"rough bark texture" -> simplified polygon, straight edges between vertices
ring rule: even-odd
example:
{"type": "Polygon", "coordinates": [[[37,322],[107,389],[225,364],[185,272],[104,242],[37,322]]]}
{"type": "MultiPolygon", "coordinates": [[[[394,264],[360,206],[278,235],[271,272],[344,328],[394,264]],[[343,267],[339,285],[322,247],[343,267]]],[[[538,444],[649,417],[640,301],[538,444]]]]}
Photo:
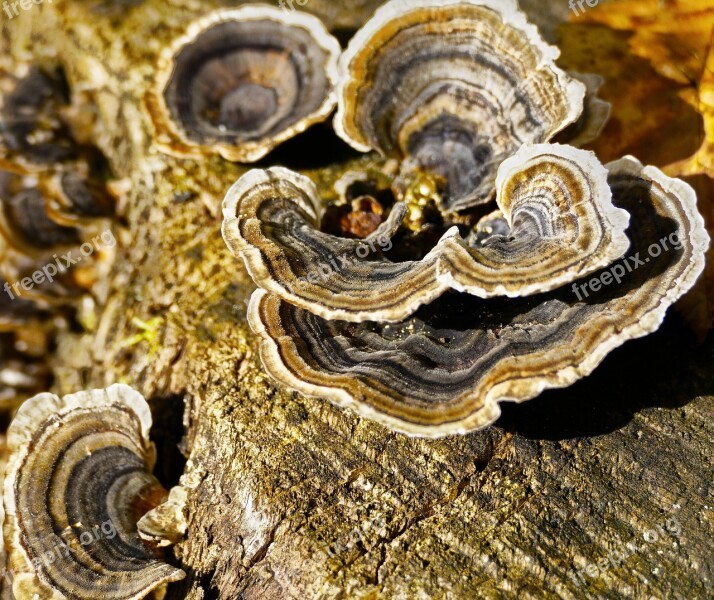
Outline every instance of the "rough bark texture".
{"type": "MultiPolygon", "coordinates": [[[[714,587],[712,453],[714,430],[714,339],[698,347],[673,317],[659,333],[614,352],[593,376],[564,391],[549,392],[523,406],[507,406],[497,426],[472,435],[433,441],[405,438],[316,399],[304,398],[274,387],[261,369],[244,311],[253,285],[220,238],[220,201],[243,168],[215,158],[201,162],[170,159],[150,150],[151,132],[141,102],[159,49],[193,16],[207,12],[209,2],[155,0],[128,11],[133,2],[57,0],[37,6],[5,24],[4,45],[17,57],[63,64],[73,90],[81,90],[96,116],[96,138],[118,176],[130,179],[120,253],[111,283],[111,293],[94,332],[61,335],[54,364],[59,394],[124,381],[144,393],[156,411],[154,434],[160,450],[159,477],[172,486],[182,472],[189,489],[187,538],[173,548],[174,558],[189,573],[186,580],[169,588],[168,599],[251,598],[707,598],[714,587]],[[142,341],[130,346],[125,342],[140,332],[137,319],[149,325],[142,341]]],[[[265,162],[301,170],[328,185],[336,178],[335,162],[358,164],[363,161],[336,140],[328,124],[290,142],[265,162]]],[[[361,23],[378,0],[310,0],[305,8],[324,17],[328,25],[344,32],[361,23]]]]}

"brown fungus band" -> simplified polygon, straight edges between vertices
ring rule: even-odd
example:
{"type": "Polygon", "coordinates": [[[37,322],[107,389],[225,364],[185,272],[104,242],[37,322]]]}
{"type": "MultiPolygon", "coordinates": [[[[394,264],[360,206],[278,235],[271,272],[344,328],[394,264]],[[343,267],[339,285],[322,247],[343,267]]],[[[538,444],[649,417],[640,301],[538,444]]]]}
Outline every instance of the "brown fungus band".
{"type": "Polygon", "coordinates": [[[135,525],[143,513],[160,503],[166,492],[151,473],[155,459],[155,450],[148,437],[151,421],[149,407],[141,395],[125,385],[114,385],[104,390],[93,390],[60,397],[46,393],[39,395],[22,404],[8,431],[10,454],[4,486],[5,523],[4,535],[9,554],[9,565],[14,572],[13,591],[17,599],[32,598],[33,594],[78,600],[138,600],[163,585],[184,578],[183,572],[159,559],[139,538],[135,525]]]}
{"type": "Polygon", "coordinates": [[[341,238],[320,231],[321,205],[315,186],[306,178],[282,168],[247,173],[229,190],[223,205],[224,214],[223,235],[232,252],[243,259],[252,278],[260,287],[320,316],[348,320],[401,320],[451,288],[485,298],[497,296],[524,296],[551,290],[607,265],[624,254],[630,244],[624,232],[628,222],[628,213],[613,206],[606,171],[592,153],[566,146],[544,144],[524,147],[499,167],[497,201],[508,222],[504,232],[467,244],[455,227],[450,229],[427,255],[419,261],[392,262],[389,257],[393,237],[404,216],[404,205],[395,204],[386,222],[363,240],[341,238]]]}
{"type": "Polygon", "coordinates": [[[524,143],[543,143],[580,118],[586,87],[554,65],[560,50],[545,43],[513,0],[393,0],[379,8],[372,19],[354,36],[339,63],[338,110],[334,128],[343,139],[360,151],[375,149],[385,155],[403,160],[401,173],[406,183],[416,170],[429,172],[445,180],[443,208],[453,212],[492,200],[497,166],[524,143]]]}
{"type": "Polygon", "coordinates": [[[249,5],[238,8],[215,11],[197,21],[161,55],[154,88],[147,97],[147,104],[155,126],[159,148],[168,154],[193,157],[216,153],[231,161],[252,162],[259,160],[276,146],[329,116],[336,103],[333,89],[336,81],[336,65],[341,46],[316,17],[296,11],[288,11],[268,6],[249,5]]]}
{"type": "Polygon", "coordinates": [[[69,93],[66,81],[59,72],[47,72],[33,65],[27,68],[24,76],[16,77],[7,73],[0,73],[0,168],[6,168],[18,165],[25,169],[32,170],[76,158],[77,150],[68,127],[61,117],[61,108],[69,102],[69,93]]]}
{"type": "Polygon", "coordinates": [[[468,432],[485,426],[499,417],[499,401],[524,401],[549,388],[564,387],[591,373],[609,352],[627,341],[658,329],[668,307],[692,287],[704,268],[704,254],[710,242],[692,190],[685,182],[669,178],[654,167],[644,167],[630,156],[607,166],[615,205],[630,212],[631,218],[627,232],[631,245],[625,257],[602,270],[552,292],[525,298],[480,299],[466,294],[446,294],[400,323],[328,321],[261,289],[254,293],[249,310],[250,325],[261,338],[261,357],[265,368],[276,380],[306,395],[322,397],[403,433],[432,437],[468,432]]]}

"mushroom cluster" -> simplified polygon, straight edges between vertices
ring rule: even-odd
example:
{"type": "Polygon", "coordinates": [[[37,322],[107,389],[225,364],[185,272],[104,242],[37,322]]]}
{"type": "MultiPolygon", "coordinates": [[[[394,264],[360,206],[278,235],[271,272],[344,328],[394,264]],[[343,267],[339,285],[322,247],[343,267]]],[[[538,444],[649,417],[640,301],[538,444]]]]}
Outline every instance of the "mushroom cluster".
{"type": "Polygon", "coordinates": [[[603,166],[593,153],[575,148],[597,135],[608,115],[608,106],[594,96],[601,81],[596,76],[565,73],[554,64],[560,51],[544,42],[513,0],[391,0],[353,37],[338,63],[336,133],[360,152],[375,150],[399,165],[391,184],[394,202],[369,213],[375,225],[362,236],[335,234],[326,227],[325,211],[316,186],[307,178],[283,168],[249,171],[229,190],[223,204],[223,235],[231,251],[242,260],[257,286],[249,306],[249,323],[260,338],[263,367],[279,382],[306,395],[322,397],[406,434],[430,437],[473,431],[497,419],[500,401],[524,401],[549,388],[564,387],[589,374],[613,348],[658,329],[668,307],[691,288],[702,271],[709,240],[691,187],[629,157],[603,166]],[[434,243],[414,250],[415,235],[404,227],[411,192],[425,181],[436,191],[435,216],[442,233],[434,243]]]}
{"type": "Polygon", "coordinates": [[[46,388],[48,378],[40,360],[45,353],[53,330],[53,318],[67,315],[88,292],[93,292],[102,274],[108,270],[116,241],[110,228],[110,218],[114,213],[115,200],[111,192],[109,167],[98,149],[79,142],[71,126],[71,103],[67,84],[60,72],[24,65],[15,72],[0,67],[0,296],[0,330],[3,336],[0,385],[0,406],[12,406],[29,395],[46,388]]]}

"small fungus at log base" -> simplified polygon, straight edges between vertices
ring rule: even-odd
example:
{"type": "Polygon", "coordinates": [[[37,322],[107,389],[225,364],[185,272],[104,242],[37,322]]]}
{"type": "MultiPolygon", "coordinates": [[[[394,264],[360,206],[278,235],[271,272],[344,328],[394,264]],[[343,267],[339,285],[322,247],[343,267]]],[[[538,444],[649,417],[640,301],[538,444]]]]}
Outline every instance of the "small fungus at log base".
{"type": "Polygon", "coordinates": [[[169,582],[180,580],[185,576],[183,571],[164,562],[138,536],[136,526],[140,516],[163,501],[166,492],[151,473],[155,459],[155,448],[148,438],[152,415],[143,396],[127,386],[116,384],[104,390],[85,391],[60,397],[47,392],[31,398],[21,406],[8,431],[9,459],[4,486],[5,525],[4,536],[10,567],[14,573],[13,592],[18,600],[31,599],[34,593],[46,597],[74,599],[137,600],[169,582]]]}

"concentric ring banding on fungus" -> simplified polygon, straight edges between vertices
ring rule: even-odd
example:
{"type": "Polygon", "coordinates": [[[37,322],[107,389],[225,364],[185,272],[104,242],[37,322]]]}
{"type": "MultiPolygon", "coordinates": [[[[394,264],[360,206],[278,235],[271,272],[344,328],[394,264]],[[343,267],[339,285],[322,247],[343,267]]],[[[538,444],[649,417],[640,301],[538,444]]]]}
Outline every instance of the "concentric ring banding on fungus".
{"type": "Polygon", "coordinates": [[[513,0],[392,0],[377,10],[373,18],[354,36],[339,62],[338,109],[334,126],[338,134],[359,151],[377,150],[387,156],[403,159],[402,170],[405,180],[412,171],[427,170],[445,179],[444,209],[456,211],[491,200],[497,166],[524,143],[546,142],[581,115],[586,87],[554,65],[560,50],[545,43],[513,0]]]}
{"type": "Polygon", "coordinates": [[[60,226],[48,216],[46,209],[46,200],[38,186],[38,182],[35,176],[24,177],[0,171],[0,234],[13,247],[27,255],[36,256],[46,254],[49,249],[61,250],[70,248],[81,243],[79,232],[76,228],[60,226]]]}
{"type": "Polygon", "coordinates": [[[142,396],[127,386],[114,385],[105,390],[95,390],[59,397],[46,392],[23,403],[8,431],[8,443],[11,452],[4,487],[6,518],[4,534],[16,591],[29,587],[58,598],[122,600],[138,600],[164,584],[184,578],[182,571],[161,561],[137,536],[136,524],[140,516],[165,496],[165,491],[150,473],[155,460],[155,449],[147,436],[152,422],[149,408],[142,396]]]}
{"type": "Polygon", "coordinates": [[[328,117],[336,104],[334,90],[340,45],[315,16],[262,5],[247,5],[234,9],[217,10],[193,23],[186,32],[161,54],[155,85],[147,97],[147,105],[155,126],[158,147],[168,154],[193,157],[216,153],[230,161],[251,162],[259,160],[276,146],[328,117]]]}
{"type": "Polygon", "coordinates": [[[48,213],[55,222],[67,226],[79,225],[93,219],[107,218],[114,214],[114,201],[106,189],[95,182],[83,176],[83,173],[75,170],[63,170],[54,174],[40,182],[41,190],[47,195],[46,208],[48,213]]]}
{"type": "Polygon", "coordinates": [[[445,295],[400,323],[350,322],[325,319],[292,305],[261,289],[254,293],[249,308],[249,323],[261,339],[260,354],[265,369],[278,381],[303,394],[321,397],[406,434],[434,437],[471,431],[488,425],[499,416],[499,401],[525,401],[548,388],[565,387],[592,372],[608,353],[628,340],[649,334],[659,327],[669,306],[691,289],[702,271],[709,238],[697,209],[695,193],[685,182],[667,177],[655,167],[644,167],[635,159],[628,157],[607,165],[615,205],[632,214],[627,234],[632,244],[625,257],[599,272],[549,293],[525,298],[480,299],[464,294],[445,295]],[[601,284],[596,291],[579,287],[597,278],[601,284]],[[625,268],[635,257],[642,261],[635,270],[625,268]],[[614,281],[613,271],[619,264],[623,270],[619,281],[614,281]],[[661,248],[659,254],[649,250],[653,244],[661,248]],[[611,284],[602,283],[607,273],[611,284]]]}
{"type": "Polygon", "coordinates": [[[495,234],[473,246],[466,245],[460,237],[446,240],[440,254],[438,277],[452,288],[485,298],[497,296],[519,297],[552,290],[609,264],[624,254],[630,245],[625,233],[629,220],[628,212],[613,206],[607,171],[592,153],[570,147],[553,144],[525,145],[499,167],[496,184],[498,205],[509,226],[509,231],[504,235],[495,234]]]}
{"type": "Polygon", "coordinates": [[[241,177],[228,192],[223,203],[223,237],[234,255],[242,258],[250,275],[257,285],[274,292],[290,301],[330,318],[362,319],[366,313],[385,320],[399,318],[412,305],[431,300],[443,291],[436,279],[436,249],[419,262],[392,263],[385,255],[384,249],[391,246],[391,240],[405,214],[405,205],[395,205],[386,221],[364,240],[342,238],[319,231],[322,209],[315,185],[308,178],[277,166],[266,171],[254,170],[241,177]]]}
{"type": "MultiPolygon", "coordinates": [[[[53,181],[54,176],[42,173],[23,176],[0,170],[0,276],[10,284],[13,298],[21,296],[45,304],[65,304],[69,300],[93,290],[102,273],[109,267],[113,256],[112,246],[105,243],[106,233],[110,232],[108,219],[85,215],[91,208],[78,206],[76,200],[92,202],[94,190],[87,187],[87,180],[81,186],[90,198],[78,198],[76,189],[66,189],[66,195],[58,199],[47,182],[53,181]],[[67,206],[66,202],[73,203],[72,207],[67,206]],[[88,246],[92,251],[87,254],[88,246]]],[[[108,197],[97,209],[111,211],[111,201],[108,197]]],[[[80,172],[70,171],[80,176],[80,172]]]]}
{"type": "Polygon", "coordinates": [[[228,191],[224,204],[223,236],[235,255],[241,257],[256,284],[293,304],[323,317],[350,321],[371,320],[399,321],[452,287],[481,297],[529,295],[548,291],[606,265],[623,255],[629,244],[625,231],[628,220],[627,213],[612,206],[606,171],[592,153],[561,145],[528,145],[500,166],[498,178],[498,203],[513,225],[507,235],[494,235],[472,248],[461,238],[456,228],[451,228],[421,261],[392,262],[389,258],[392,237],[404,216],[404,205],[396,204],[386,222],[362,241],[343,238],[320,232],[321,203],[311,180],[282,168],[248,172],[228,191]]]}

